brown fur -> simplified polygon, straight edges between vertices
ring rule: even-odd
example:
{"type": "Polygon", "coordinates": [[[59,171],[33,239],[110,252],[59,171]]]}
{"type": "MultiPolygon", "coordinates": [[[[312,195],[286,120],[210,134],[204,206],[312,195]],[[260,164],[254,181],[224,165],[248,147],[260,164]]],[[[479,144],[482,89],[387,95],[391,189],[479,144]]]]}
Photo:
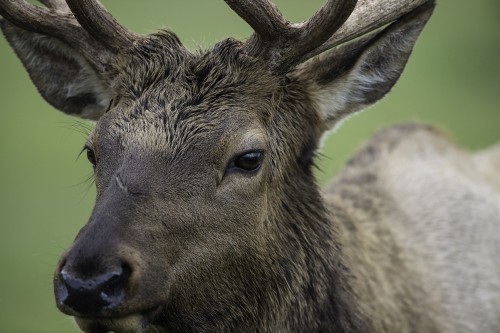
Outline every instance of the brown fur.
{"type": "MultiPolygon", "coordinates": [[[[456,149],[432,129],[415,125],[399,126],[376,136],[351,162],[323,198],[312,174],[315,153],[324,132],[338,124],[343,118],[379,100],[391,89],[403,70],[414,43],[433,10],[432,2],[383,29],[325,53],[285,74],[274,72],[263,59],[246,54],[240,42],[227,39],[208,50],[192,53],[185,49],[173,33],[165,31],[146,37],[118,55],[102,72],[82,60],[80,54],[50,37],[43,39],[3,21],[2,29],[44,97],[63,112],[99,119],[87,142],[90,160],[95,163],[97,198],[93,214],[59,264],[54,279],[57,307],[75,318],[84,332],[472,332],[494,332],[498,294],[486,300],[487,284],[498,286],[497,271],[490,269],[482,280],[460,266],[461,255],[466,252],[458,237],[441,243],[433,240],[448,236],[454,227],[470,230],[465,213],[454,215],[445,210],[427,209],[417,220],[420,202],[430,205],[420,187],[430,175],[444,178],[434,195],[437,200],[457,192],[477,203],[488,188],[494,199],[496,188],[483,185],[485,179],[496,179],[494,168],[482,166],[484,161],[497,161],[488,154],[471,157],[456,149]],[[464,179],[484,177],[477,192],[465,183],[455,192],[446,173],[463,172],[455,163],[460,155],[467,164],[464,179]],[[248,152],[263,152],[259,168],[249,172],[235,166],[235,161],[248,152]],[[54,74],[52,59],[66,59],[67,70],[54,74]],[[105,281],[106,289],[81,293],[105,281]],[[460,291],[472,283],[480,286],[466,294],[460,291]],[[422,172],[420,184],[411,183],[411,176],[422,172]],[[428,166],[414,171],[408,161],[428,166]],[[450,164],[443,174],[432,168],[450,164]],[[465,273],[455,280],[451,273],[457,271],[465,273]],[[480,316],[472,311],[477,308],[484,310],[480,316]]],[[[481,206],[477,228],[497,229],[500,208],[491,201],[481,206]]],[[[477,234],[494,252],[494,233],[477,234]]],[[[491,264],[491,257],[482,256],[481,269],[491,264]]],[[[464,201],[443,200],[451,206],[464,201]]],[[[476,251],[475,243],[462,242],[476,251]]]]}
{"type": "MultiPolygon", "coordinates": [[[[407,214],[412,203],[404,196],[398,195],[390,185],[395,182],[410,194],[421,198],[429,194],[421,192],[404,178],[399,177],[392,166],[402,164],[401,159],[405,160],[403,166],[409,174],[423,170],[412,169],[411,165],[421,163],[434,172],[440,181],[420,179],[423,183],[431,182],[435,188],[448,187],[447,182],[457,178],[446,179],[445,174],[454,169],[462,175],[462,179],[470,178],[479,186],[489,187],[494,184],[477,172],[491,164],[477,164],[477,159],[496,159],[493,149],[472,155],[455,148],[444,134],[432,127],[412,124],[397,126],[379,133],[357,154],[350,160],[346,169],[326,191],[325,198],[332,213],[332,217],[341,227],[341,237],[347,260],[355,275],[364,279],[355,279],[355,287],[364,310],[373,320],[374,332],[447,332],[470,331],[476,332],[495,331],[496,325],[479,320],[476,315],[458,319],[456,313],[450,313],[449,293],[462,294],[461,307],[466,314],[466,301],[486,292],[498,302],[497,294],[492,290],[482,290],[481,283],[498,285],[498,279],[487,281],[488,272],[483,269],[474,273],[477,285],[471,288],[467,296],[456,290],[450,291],[447,286],[441,289],[435,289],[436,285],[430,283],[433,262],[444,260],[451,271],[454,267],[467,272],[467,263],[459,261],[463,254],[452,255],[441,253],[418,240],[420,233],[431,244],[435,242],[433,233],[448,251],[474,251],[477,246],[492,246],[492,244],[461,244],[460,248],[450,241],[455,237],[461,238],[478,237],[485,231],[478,230],[458,235],[450,235],[445,225],[451,222],[454,229],[459,230],[462,224],[486,228],[490,222],[497,227],[500,220],[499,202],[494,197],[500,198],[498,189],[487,205],[496,211],[489,221],[484,221],[480,214],[475,214],[476,221],[468,221],[466,216],[449,213],[450,221],[440,218],[438,211],[424,211],[429,221],[424,221],[407,214]],[[431,225],[444,229],[427,230],[431,225]]],[[[465,201],[451,202],[456,198],[439,190],[432,198],[439,205],[469,205],[465,201]]],[[[477,196],[474,189],[459,185],[461,190],[471,198],[477,196]]],[[[490,304],[475,304],[491,311],[495,308],[490,304]]],[[[477,258],[478,261],[495,259],[477,258]]],[[[450,287],[456,282],[449,280],[450,287]]],[[[482,195],[489,193],[483,190],[482,195]]],[[[426,207],[415,207],[422,210],[426,207]]]]}

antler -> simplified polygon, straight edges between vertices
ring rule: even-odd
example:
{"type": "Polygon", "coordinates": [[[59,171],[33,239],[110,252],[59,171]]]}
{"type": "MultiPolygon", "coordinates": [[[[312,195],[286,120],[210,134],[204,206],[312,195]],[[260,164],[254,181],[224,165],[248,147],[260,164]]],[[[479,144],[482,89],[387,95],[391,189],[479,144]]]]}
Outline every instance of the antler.
{"type": "Polygon", "coordinates": [[[97,0],[69,0],[65,2],[61,0],[41,0],[41,2],[49,8],[45,8],[28,3],[24,0],[0,0],[0,13],[6,20],[20,28],[30,31],[45,34],[60,39],[83,54],[88,61],[98,69],[103,69],[111,56],[120,50],[125,49],[141,36],[131,32],[119,24],[100,4],[97,0]]]}
{"type": "Polygon", "coordinates": [[[284,74],[297,65],[329,49],[381,27],[408,13],[429,1],[428,0],[330,0],[306,22],[297,24],[288,22],[272,2],[268,0],[224,0],[230,7],[254,29],[254,33],[243,47],[247,54],[260,57],[269,63],[270,69],[279,74],[284,74]]]}
{"type": "Polygon", "coordinates": [[[255,56],[259,56],[270,63],[270,65],[276,72],[283,73],[302,61],[303,56],[321,45],[345,22],[355,7],[357,0],[330,0],[306,22],[299,24],[292,24],[285,19],[273,3],[268,0],[256,0],[252,1],[242,0],[225,0],[229,6],[253,28],[255,32],[245,45],[248,53],[255,56]]]}
{"type": "Polygon", "coordinates": [[[96,0],[66,0],[67,4],[82,27],[96,39],[115,49],[123,49],[130,45],[141,36],[130,31],[118,23],[108,11],[96,0]]]}
{"type": "Polygon", "coordinates": [[[309,59],[327,50],[368,33],[396,20],[406,14],[410,13],[418,8],[433,2],[432,0],[359,0],[357,5],[352,14],[341,28],[322,45],[318,48],[309,53],[305,58],[309,59]]]}

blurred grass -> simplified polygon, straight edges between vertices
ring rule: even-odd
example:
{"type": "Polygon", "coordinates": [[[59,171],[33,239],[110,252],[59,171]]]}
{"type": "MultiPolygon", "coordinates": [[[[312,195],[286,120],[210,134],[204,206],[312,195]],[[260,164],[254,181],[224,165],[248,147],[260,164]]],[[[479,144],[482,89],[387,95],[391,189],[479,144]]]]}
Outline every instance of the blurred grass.
{"type": "MultiPolygon", "coordinates": [[[[70,318],[59,313],[55,307],[52,292],[52,274],[59,256],[71,242],[79,229],[86,221],[92,207],[95,193],[93,187],[89,190],[81,183],[91,171],[85,158],[76,159],[85,139],[76,121],[55,111],[40,98],[21,65],[4,40],[0,39],[0,153],[0,333],[41,333],[78,332],[70,318]]],[[[434,16],[420,39],[403,76],[390,95],[374,107],[349,121],[328,139],[319,163],[318,179],[323,183],[341,169],[348,156],[376,131],[391,124],[404,121],[418,121],[432,123],[447,129],[461,146],[470,149],[479,149],[500,140],[500,64],[498,60],[500,51],[500,2],[496,0],[441,0],[434,16]]],[[[225,37],[246,38],[251,30],[220,0],[154,0],[147,1],[109,0],[103,2],[121,23],[140,33],[150,33],[161,27],[174,30],[189,47],[207,46],[225,37]]],[[[322,5],[323,1],[280,0],[276,2],[290,20],[304,20],[322,5]]]]}

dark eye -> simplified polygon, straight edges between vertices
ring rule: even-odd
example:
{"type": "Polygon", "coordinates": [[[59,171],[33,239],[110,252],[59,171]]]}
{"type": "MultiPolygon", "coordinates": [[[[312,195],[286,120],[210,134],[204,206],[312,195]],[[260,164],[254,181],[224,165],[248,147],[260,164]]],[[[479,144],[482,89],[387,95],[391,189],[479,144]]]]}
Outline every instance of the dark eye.
{"type": "Polygon", "coordinates": [[[95,169],[97,162],[96,157],[94,152],[91,148],[87,147],[85,147],[86,152],[87,156],[87,157],[89,161],[95,169]]]}
{"type": "Polygon", "coordinates": [[[241,155],[236,158],[232,164],[230,168],[241,171],[248,172],[256,171],[260,168],[263,158],[263,151],[251,151],[253,152],[248,152],[241,155]]]}

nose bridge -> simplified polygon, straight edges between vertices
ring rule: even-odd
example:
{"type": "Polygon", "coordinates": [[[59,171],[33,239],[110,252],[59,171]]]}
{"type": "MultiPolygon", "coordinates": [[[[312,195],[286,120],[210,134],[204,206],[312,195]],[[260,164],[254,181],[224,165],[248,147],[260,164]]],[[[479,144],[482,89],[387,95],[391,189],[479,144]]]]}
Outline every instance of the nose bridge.
{"type": "Polygon", "coordinates": [[[134,219],[132,200],[129,195],[125,194],[116,181],[100,197],[87,224],[81,231],[72,246],[67,253],[65,260],[70,268],[76,271],[84,271],[86,272],[99,271],[101,266],[111,265],[123,260],[119,256],[120,249],[126,246],[125,241],[127,238],[127,230],[126,226],[131,219],[134,219]]]}
{"type": "Polygon", "coordinates": [[[187,198],[194,192],[186,185],[185,171],[176,165],[167,163],[158,157],[139,156],[135,154],[123,159],[120,165],[113,174],[109,176],[106,188],[99,196],[91,216],[87,224],[81,231],[66,256],[67,260],[75,263],[90,262],[110,262],[116,259],[116,255],[122,248],[135,248],[135,257],[138,254],[140,243],[155,228],[151,221],[159,217],[159,210],[169,213],[165,218],[172,219],[182,213],[186,207],[187,198]],[[144,230],[145,233],[138,234],[138,230],[144,230]],[[180,170],[180,174],[175,170],[180,170]]]}
{"type": "Polygon", "coordinates": [[[189,180],[195,178],[197,182],[201,181],[197,178],[202,174],[199,170],[195,170],[192,164],[185,161],[180,161],[173,157],[166,156],[160,154],[149,156],[132,156],[126,159],[111,178],[105,196],[110,194],[121,196],[125,199],[128,205],[141,209],[140,205],[146,204],[151,199],[153,202],[155,197],[167,198],[168,201],[174,201],[188,194],[190,189],[189,180]]]}
{"type": "Polygon", "coordinates": [[[158,180],[160,167],[156,162],[157,158],[145,156],[144,154],[131,154],[122,161],[121,165],[111,178],[106,191],[109,195],[118,196],[122,195],[134,197],[149,194],[154,190],[154,186],[158,180]],[[121,194],[116,193],[117,189],[121,194]]]}

